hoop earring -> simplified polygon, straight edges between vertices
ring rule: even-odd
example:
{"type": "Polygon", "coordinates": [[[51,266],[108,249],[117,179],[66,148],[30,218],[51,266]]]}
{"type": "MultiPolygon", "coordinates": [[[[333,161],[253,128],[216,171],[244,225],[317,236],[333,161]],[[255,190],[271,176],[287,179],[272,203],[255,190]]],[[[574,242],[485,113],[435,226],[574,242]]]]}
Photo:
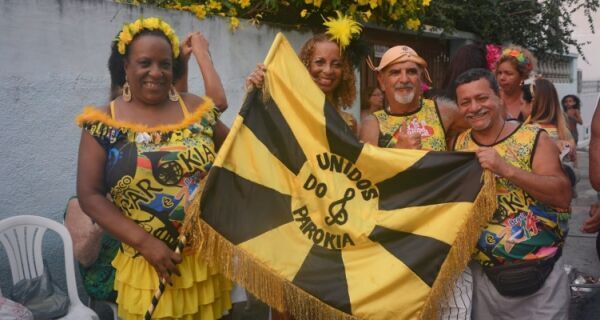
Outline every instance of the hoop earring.
{"type": "Polygon", "coordinates": [[[122,97],[124,101],[129,102],[131,101],[132,97],[129,84],[128,85],[127,79],[123,86],[122,91],[122,97]]]}
{"type": "Polygon", "coordinates": [[[180,97],[178,93],[175,88],[176,87],[171,86],[171,89],[169,91],[169,100],[175,102],[177,102],[178,101],[180,97]]]}

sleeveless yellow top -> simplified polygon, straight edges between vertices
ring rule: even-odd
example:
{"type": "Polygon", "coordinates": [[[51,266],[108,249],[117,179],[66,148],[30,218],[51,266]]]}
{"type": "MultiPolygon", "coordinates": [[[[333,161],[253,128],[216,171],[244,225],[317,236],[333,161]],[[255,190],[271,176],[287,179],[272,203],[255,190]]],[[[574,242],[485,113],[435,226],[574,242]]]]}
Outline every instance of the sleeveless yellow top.
{"type": "Polygon", "coordinates": [[[379,141],[378,145],[381,147],[391,148],[395,146],[397,142],[396,134],[400,131],[403,124],[407,122],[407,133],[417,133],[421,134],[421,141],[423,150],[442,151],[447,151],[446,147],[445,131],[437,105],[433,100],[425,99],[421,99],[419,109],[413,112],[404,114],[394,114],[390,113],[385,109],[374,112],[373,115],[377,118],[379,125],[379,141]]]}
{"type": "Polygon", "coordinates": [[[559,139],[558,130],[556,126],[552,124],[541,124],[540,122],[539,126],[547,132],[551,139],[556,140],[558,140],[559,139]]]}
{"type": "MultiPolygon", "coordinates": [[[[488,225],[483,229],[477,244],[477,251],[475,259],[485,266],[502,265],[505,261],[524,260],[535,260],[554,255],[563,244],[568,228],[569,212],[546,205],[534,199],[526,192],[507,179],[496,176],[497,209],[488,225]]],[[[514,132],[504,139],[488,147],[493,147],[503,159],[513,166],[528,172],[532,172],[532,161],[541,129],[538,125],[521,124],[514,132]]],[[[454,150],[459,151],[476,151],[481,145],[471,135],[470,129],[460,134],[456,141],[454,150]]]]}
{"type": "MultiPolygon", "coordinates": [[[[201,179],[205,177],[215,158],[213,131],[219,113],[209,98],[191,114],[180,98],[179,102],[185,119],[180,123],[151,128],[114,119],[114,102],[111,103],[111,116],[95,108],[87,107],[77,119],[78,124],[95,138],[106,152],[105,185],[115,205],[127,217],[135,222],[147,232],[160,239],[173,249],[177,245],[178,230],[186,213],[185,208],[191,201],[192,196],[199,193],[198,187],[201,179]]],[[[198,254],[184,251],[182,264],[177,265],[182,277],[173,276],[173,287],[168,285],[152,318],[205,319],[219,319],[231,306],[229,294],[232,284],[202,261],[198,254]]],[[[119,317],[123,319],[141,319],[151,302],[153,293],[160,283],[154,268],[134,248],[122,243],[121,248],[112,263],[116,270],[115,287],[118,293],[119,317]]]]}

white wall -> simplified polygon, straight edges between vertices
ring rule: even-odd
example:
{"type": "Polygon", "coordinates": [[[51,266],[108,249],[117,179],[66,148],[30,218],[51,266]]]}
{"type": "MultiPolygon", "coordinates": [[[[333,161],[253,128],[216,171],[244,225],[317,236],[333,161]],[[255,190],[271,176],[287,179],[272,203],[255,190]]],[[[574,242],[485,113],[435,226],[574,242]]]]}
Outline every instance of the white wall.
{"type": "MultiPolygon", "coordinates": [[[[131,21],[141,16],[160,16],[172,25],[182,38],[187,32],[201,30],[209,41],[213,59],[225,86],[230,108],[223,116],[225,123],[231,123],[238,111],[244,95],[243,84],[245,76],[252,71],[256,63],[263,60],[278,29],[268,26],[255,27],[244,24],[235,34],[230,31],[227,21],[221,18],[199,21],[189,13],[146,7],[130,6],[102,0],[0,0],[0,106],[0,147],[2,158],[0,162],[0,219],[15,215],[26,214],[41,215],[62,222],[62,215],[67,199],[75,193],[76,159],[80,130],[74,123],[74,118],[86,104],[102,105],[107,103],[109,88],[109,75],[107,65],[111,42],[124,22],[131,21]]],[[[190,63],[190,91],[203,95],[200,75],[192,59],[190,63]]],[[[283,31],[296,49],[311,35],[307,32],[283,31]]],[[[0,287],[5,288],[10,279],[4,257],[0,249],[0,287]]],[[[60,256],[56,240],[49,240],[48,247],[60,256]]],[[[57,259],[51,259],[50,264],[58,265],[57,259]]]]}
{"type": "Polygon", "coordinates": [[[594,93],[587,93],[578,95],[581,101],[581,113],[583,125],[578,125],[579,135],[579,140],[578,147],[584,147],[588,145],[591,133],[591,121],[599,99],[600,99],[600,92],[596,92],[594,93]]]}

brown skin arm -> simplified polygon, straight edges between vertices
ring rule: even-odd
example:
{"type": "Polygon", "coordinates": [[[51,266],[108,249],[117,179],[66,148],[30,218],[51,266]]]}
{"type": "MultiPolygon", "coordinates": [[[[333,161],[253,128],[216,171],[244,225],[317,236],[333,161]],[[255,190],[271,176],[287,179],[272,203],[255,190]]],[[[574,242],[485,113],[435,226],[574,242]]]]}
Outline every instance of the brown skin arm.
{"type": "Polygon", "coordinates": [[[581,124],[580,125],[584,122],[582,122],[581,113],[579,109],[573,109],[573,118],[576,120],[577,124],[581,124]]]}
{"type": "Polygon", "coordinates": [[[215,151],[219,151],[229,132],[229,128],[223,123],[219,120],[218,120],[215,126],[214,131],[214,135],[215,151]]]}
{"type": "Polygon", "coordinates": [[[446,131],[447,136],[449,134],[456,136],[469,128],[469,125],[465,119],[460,114],[457,106],[455,102],[451,100],[445,99],[438,99],[437,101],[440,114],[442,122],[446,131]]]}
{"type": "Polygon", "coordinates": [[[187,35],[181,45],[181,53],[184,64],[184,69],[182,77],[177,81],[175,85],[178,91],[183,92],[188,92],[187,77],[188,79],[188,71],[187,62],[192,54],[193,54],[200,70],[202,76],[205,89],[205,94],[212,99],[218,109],[223,112],[227,109],[228,105],[223,85],[212,61],[209,50],[209,44],[205,37],[199,32],[194,32],[187,35]]]}
{"type": "Polygon", "coordinates": [[[96,260],[99,254],[101,245],[101,238],[103,234],[103,230],[99,225],[94,223],[81,209],[79,205],[78,199],[75,198],[68,201],[64,223],[70,234],[73,242],[73,250],[75,258],[82,266],[87,267],[91,266],[96,260]]]}
{"type": "Polygon", "coordinates": [[[371,114],[370,114],[365,117],[360,126],[359,139],[365,143],[368,143],[375,146],[378,146],[379,134],[379,126],[377,118],[371,114]]]}
{"type": "Polygon", "coordinates": [[[199,32],[195,32],[191,34],[190,40],[190,44],[192,48],[192,52],[197,62],[203,79],[206,95],[210,97],[221,112],[223,112],[227,109],[228,104],[223,85],[219,76],[214,66],[209,50],[209,44],[205,37],[199,32]]]}
{"type": "Polygon", "coordinates": [[[106,192],[103,185],[106,154],[104,150],[94,138],[83,129],[79,149],[77,176],[77,193],[81,207],[85,213],[118,240],[131,246],[141,254],[155,269],[160,277],[171,283],[169,272],[179,275],[176,264],[181,262],[181,256],[172,251],[169,247],[160,240],[152,236],[131,220],[125,217],[106,197],[106,192]]]}
{"type": "Polygon", "coordinates": [[[450,150],[459,134],[468,129],[469,125],[462,115],[461,117],[456,104],[455,101],[445,98],[441,98],[436,100],[440,113],[445,130],[446,137],[447,149],[450,150]]]}
{"type": "Polygon", "coordinates": [[[600,231],[600,202],[597,202],[591,205],[589,212],[589,217],[584,223],[581,228],[581,231],[587,233],[594,233],[600,231]]]}
{"type": "Polygon", "coordinates": [[[589,145],[589,176],[592,186],[596,191],[600,191],[600,100],[595,110],[592,121],[591,126],[591,139],[589,145]]]}
{"type": "Polygon", "coordinates": [[[264,64],[258,63],[260,64],[257,64],[255,69],[246,79],[245,83],[245,87],[246,91],[250,91],[252,87],[258,88],[262,88],[266,71],[266,66],[265,68],[264,64]]]}
{"type": "Polygon", "coordinates": [[[510,180],[537,200],[549,205],[561,208],[568,208],[570,205],[572,194],[570,183],[563,171],[558,158],[558,149],[554,143],[545,132],[541,132],[533,159],[532,168],[532,172],[528,172],[507,163],[493,148],[485,147],[479,148],[476,153],[482,167],[510,180]]]}
{"type": "Polygon", "coordinates": [[[189,33],[184,40],[180,45],[181,74],[178,80],[174,83],[174,86],[179,93],[188,93],[188,65],[190,57],[192,52],[191,47],[187,43],[190,36],[189,33]]]}

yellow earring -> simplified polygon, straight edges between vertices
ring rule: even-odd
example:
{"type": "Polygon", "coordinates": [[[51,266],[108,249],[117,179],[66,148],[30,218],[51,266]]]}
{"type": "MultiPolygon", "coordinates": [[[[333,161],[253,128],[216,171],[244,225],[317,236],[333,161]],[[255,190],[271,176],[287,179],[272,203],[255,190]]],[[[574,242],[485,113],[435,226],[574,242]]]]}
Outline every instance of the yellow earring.
{"type": "Polygon", "coordinates": [[[127,81],[127,79],[123,86],[122,91],[122,96],[124,101],[129,102],[131,101],[132,97],[130,87],[127,81]]]}
{"type": "Polygon", "coordinates": [[[172,102],[176,102],[178,101],[180,96],[179,95],[176,90],[175,87],[172,86],[170,90],[169,91],[169,100],[174,101],[172,102]]]}

